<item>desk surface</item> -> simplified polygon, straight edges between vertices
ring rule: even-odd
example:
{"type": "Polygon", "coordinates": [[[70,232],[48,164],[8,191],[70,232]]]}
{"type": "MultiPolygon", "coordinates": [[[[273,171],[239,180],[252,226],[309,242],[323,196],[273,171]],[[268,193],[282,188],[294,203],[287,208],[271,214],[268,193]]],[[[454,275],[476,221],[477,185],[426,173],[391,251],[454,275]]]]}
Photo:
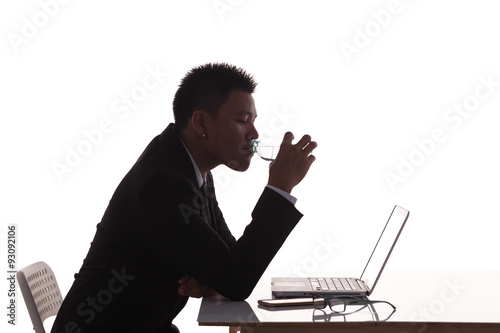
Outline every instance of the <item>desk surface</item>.
{"type": "Polygon", "coordinates": [[[271,311],[258,306],[257,300],[271,298],[270,289],[270,281],[261,281],[246,302],[232,302],[219,297],[205,298],[202,302],[198,319],[199,325],[234,327],[231,332],[247,332],[244,327],[252,327],[251,332],[319,332],[323,329],[340,328],[349,329],[350,333],[371,328],[385,332],[423,332],[441,331],[451,328],[459,328],[465,332],[500,332],[500,291],[496,286],[500,281],[500,271],[485,271],[421,272],[385,273],[374,292],[369,298],[373,300],[387,300],[397,307],[396,311],[384,304],[378,304],[349,315],[332,315],[331,311],[321,312],[311,308],[301,309],[271,311]]]}

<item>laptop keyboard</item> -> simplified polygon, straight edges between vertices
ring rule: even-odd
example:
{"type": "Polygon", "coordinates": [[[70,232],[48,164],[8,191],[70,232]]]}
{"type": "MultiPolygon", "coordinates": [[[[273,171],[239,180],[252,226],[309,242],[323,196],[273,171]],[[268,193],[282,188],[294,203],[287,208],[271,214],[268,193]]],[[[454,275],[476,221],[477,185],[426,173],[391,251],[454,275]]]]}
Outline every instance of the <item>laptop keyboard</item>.
{"type": "Polygon", "coordinates": [[[313,290],[322,291],[334,290],[345,291],[351,291],[362,290],[358,285],[357,281],[355,279],[339,278],[309,278],[313,290]]]}

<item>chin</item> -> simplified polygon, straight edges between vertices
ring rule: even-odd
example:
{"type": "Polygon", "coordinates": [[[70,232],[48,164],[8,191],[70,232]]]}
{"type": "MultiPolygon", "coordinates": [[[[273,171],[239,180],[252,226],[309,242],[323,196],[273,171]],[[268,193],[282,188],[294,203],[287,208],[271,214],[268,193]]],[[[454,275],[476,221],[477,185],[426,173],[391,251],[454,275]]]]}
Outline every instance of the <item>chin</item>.
{"type": "Polygon", "coordinates": [[[231,160],[226,163],[224,163],[226,166],[233,170],[242,172],[247,170],[249,168],[251,159],[252,156],[250,154],[249,158],[236,160],[231,160]]]}

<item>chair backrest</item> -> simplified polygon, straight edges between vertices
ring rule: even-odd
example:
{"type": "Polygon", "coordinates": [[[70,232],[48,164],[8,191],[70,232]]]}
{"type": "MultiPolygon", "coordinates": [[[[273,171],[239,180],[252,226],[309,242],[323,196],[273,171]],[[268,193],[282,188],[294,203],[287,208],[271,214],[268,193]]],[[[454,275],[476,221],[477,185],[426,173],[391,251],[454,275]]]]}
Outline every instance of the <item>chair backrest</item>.
{"type": "Polygon", "coordinates": [[[24,298],[28,311],[36,333],[45,333],[43,323],[46,318],[57,314],[63,299],[54,274],[51,268],[44,262],[39,261],[18,271],[17,276],[18,282],[24,298]]]}

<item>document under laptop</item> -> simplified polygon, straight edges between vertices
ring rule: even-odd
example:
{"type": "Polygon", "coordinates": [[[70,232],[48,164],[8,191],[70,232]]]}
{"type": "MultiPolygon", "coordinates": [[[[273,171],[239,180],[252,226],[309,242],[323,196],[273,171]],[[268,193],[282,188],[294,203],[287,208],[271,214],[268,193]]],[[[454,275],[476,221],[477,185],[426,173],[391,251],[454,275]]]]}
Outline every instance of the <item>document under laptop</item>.
{"type": "Polygon", "coordinates": [[[272,278],[272,298],[308,297],[315,295],[333,296],[338,295],[367,296],[372,293],[376,285],[409,216],[409,211],[401,207],[396,205],[392,211],[360,277],[361,278],[302,278],[298,277],[280,278],[272,278]]]}

